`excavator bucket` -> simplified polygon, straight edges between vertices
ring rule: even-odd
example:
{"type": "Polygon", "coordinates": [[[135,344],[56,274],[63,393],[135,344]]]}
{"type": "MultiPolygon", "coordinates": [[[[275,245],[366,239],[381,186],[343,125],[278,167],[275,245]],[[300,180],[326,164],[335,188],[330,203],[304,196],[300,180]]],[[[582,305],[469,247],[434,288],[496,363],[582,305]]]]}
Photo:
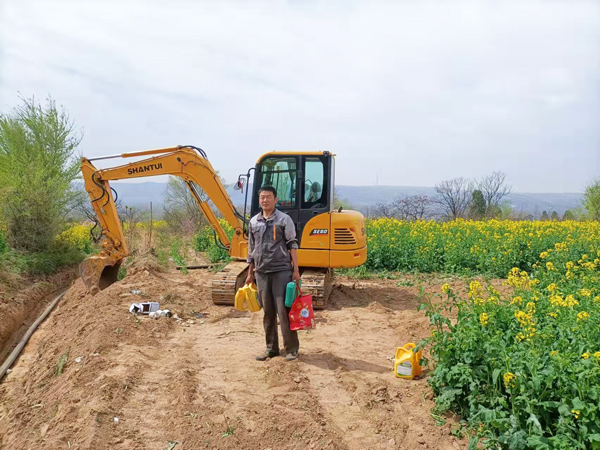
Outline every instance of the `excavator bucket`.
{"type": "Polygon", "coordinates": [[[121,261],[115,262],[113,258],[101,255],[99,256],[92,256],[85,259],[79,266],[79,273],[88,291],[93,295],[106,288],[118,280],[118,275],[121,263],[121,261]]]}

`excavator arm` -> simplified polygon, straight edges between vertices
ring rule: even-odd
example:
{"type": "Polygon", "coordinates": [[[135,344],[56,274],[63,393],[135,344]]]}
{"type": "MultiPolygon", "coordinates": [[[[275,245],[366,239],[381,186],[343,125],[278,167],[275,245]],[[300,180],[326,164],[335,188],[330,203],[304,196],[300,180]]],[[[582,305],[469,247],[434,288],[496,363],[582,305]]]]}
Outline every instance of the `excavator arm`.
{"type": "Polygon", "coordinates": [[[227,248],[232,258],[243,259],[247,254],[247,241],[244,237],[242,218],[236,210],[219,177],[202,150],[191,146],[180,146],[172,148],[168,148],[115,155],[91,159],[81,158],[81,168],[86,190],[90,196],[91,202],[102,230],[102,249],[100,253],[83,261],[80,266],[80,273],[85,285],[91,293],[96,293],[116,281],[121,262],[129,253],[110,186],[108,181],[163,175],[178,176],[185,180],[193,196],[223,245],[227,248]],[[209,205],[201,199],[196,189],[196,184],[202,189],[234,230],[233,239],[229,239],[209,205]],[[152,156],[149,158],[112,168],[98,169],[91,162],[102,159],[135,157],[152,156]]]}

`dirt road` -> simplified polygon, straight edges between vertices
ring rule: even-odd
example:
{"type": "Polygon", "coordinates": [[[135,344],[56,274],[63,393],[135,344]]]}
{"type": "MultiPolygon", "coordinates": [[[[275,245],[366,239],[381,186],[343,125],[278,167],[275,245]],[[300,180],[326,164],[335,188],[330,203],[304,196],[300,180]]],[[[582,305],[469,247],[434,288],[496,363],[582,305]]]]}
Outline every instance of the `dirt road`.
{"type": "Polygon", "coordinates": [[[433,404],[425,373],[419,380],[409,381],[394,378],[391,359],[397,346],[428,336],[427,318],[416,310],[418,287],[398,286],[396,281],[355,281],[338,277],[329,308],[317,313],[317,329],[300,333],[301,357],[290,363],[279,357],[262,363],[254,360],[254,356],[263,351],[262,313],[240,313],[229,307],[213,306],[210,300],[210,272],[203,270],[181,273],[158,273],[141,268],[94,297],[87,296],[79,279],[32,339],[13,371],[0,383],[0,448],[81,449],[196,449],[200,448],[241,449],[442,449],[466,448],[466,441],[457,441],[450,433],[453,421],[437,427],[430,413],[433,404]],[[141,300],[158,300],[184,320],[137,318],[127,311],[130,303],[141,300]],[[142,290],[143,296],[131,294],[133,288],[142,290]]]}

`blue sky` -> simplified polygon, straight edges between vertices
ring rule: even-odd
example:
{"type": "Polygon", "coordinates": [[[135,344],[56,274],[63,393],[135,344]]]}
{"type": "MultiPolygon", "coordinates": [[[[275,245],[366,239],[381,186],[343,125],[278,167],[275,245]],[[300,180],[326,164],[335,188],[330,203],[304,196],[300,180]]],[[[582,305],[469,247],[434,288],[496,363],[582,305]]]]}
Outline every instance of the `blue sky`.
{"type": "Polygon", "coordinates": [[[262,153],[271,150],[330,150],[337,154],[337,183],[349,185],[398,185],[429,186],[457,176],[477,178],[497,170],[507,172],[507,180],[516,192],[580,192],[600,171],[600,2],[579,0],[335,2],[303,1],[234,1],[57,1],[5,0],[0,3],[0,111],[6,112],[18,103],[18,95],[55,98],[85,132],[80,151],[88,157],[191,143],[204,149],[215,168],[230,182],[250,167],[262,153]]]}

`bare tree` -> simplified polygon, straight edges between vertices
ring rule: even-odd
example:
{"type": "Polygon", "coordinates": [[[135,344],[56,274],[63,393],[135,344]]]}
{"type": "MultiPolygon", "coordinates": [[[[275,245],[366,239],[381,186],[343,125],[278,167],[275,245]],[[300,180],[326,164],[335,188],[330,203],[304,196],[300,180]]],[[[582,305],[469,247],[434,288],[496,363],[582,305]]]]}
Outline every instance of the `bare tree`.
{"type": "MultiPolygon", "coordinates": [[[[188,187],[186,181],[179,177],[171,176],[168,181],[167,188],[164,195],[164,217],[170,227],[175,230],[183,230],[189,232],[195,232],[206,223],[204,216],[195,199],[188,187]]],[[[199,186],[194,184],[195,191],[196,191],[200,200],[204,202],[210,200],[205,192],[199,186]]],[[[220,177],[221,183],[226,186],[225,180],[220,177]]],[[[213,208],[218,218],[221,215],[213,208]]]]}
{"type": "Polygon", "coordinates": [[[473,183],[469,180],[461,177],[443,181],[435,186],[436,195],[434,202],[439,205],[447,217],[454,219],[464,217],[469,206],[472,195],[473,187],[473,183]]]}
{"type": "Polygon", "coordinates": [[[420,195],[412,195],[414,196],[399,197],[394,200],[391,204],[394,216],[395,217],[402,220],[420,220],[428,216],[428,210],[432,202],[432,201],[428,196],[420,195]]]}
{"type": "Polygon", "coordinates": [[[511,192],[511,187],[505,184],[506,174],[499,171],[494,171],[492,174],[482,178],[478,185],[478,189],[482,192],[486,205],[486,217],[495,216],[499,210],[502,199],[511,192]]]}
{"type": "MultiPolygon", "coordinates": [[[[203,219],[203,215],[194,197],[190,191],[186,183],[182,178],[171,176],[168,181],[167,187],[164,196],[164,217],[170,228],[177,230],[183,230],[194,231],[201,226],[203,219]]],[[[206,202],[207,198],[202,191],[201,200],[206,202]]]]}
{"type": "Polygon", "coordinates": [[[375,217],[395,218],[395,208],[391,202],[381,202],[374,205],[372,212],[372,215],[375,217]]]}

